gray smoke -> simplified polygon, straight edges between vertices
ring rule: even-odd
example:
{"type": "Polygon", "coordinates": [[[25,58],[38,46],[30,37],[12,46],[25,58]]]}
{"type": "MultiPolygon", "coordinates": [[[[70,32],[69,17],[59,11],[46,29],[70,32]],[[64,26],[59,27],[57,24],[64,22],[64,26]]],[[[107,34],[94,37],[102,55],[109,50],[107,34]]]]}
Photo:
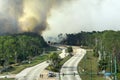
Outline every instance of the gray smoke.
{"type": "Polygon", "coordinates": [[[19,25],[18,21],[18,18],[22,15],[23,11],[22,13],[23,7],[23,1],[21,0],[0,0],[0,33],[3,33],[1,34],[6,33],[15,33],[20,32],[20,29],[18,23],[19,25]]]}
{"type": "Polygon", "coordinates": [[[48,26],[47,19],[50,15],[50,11],[54,8],[58,7],[65,3],[69,2],[69,0],[0,0],[0,33],[12,33],[27,32],[27,31],[30,32],[36,32],[41,34],[48,26]]]}
{"type": "Polygon", "coordinates": [[[71,2],[73,3],[63,5],[59,8],[51,11],[51,16],[48,20],[48,22],[50,26],[51,29],[43,33],[45,37],[50,36],[57,36],[57,34],[62,33],[76,33],[82,31],[91,31],[95,30],[99,31],[108,30],[120,30],[120,10],[119,12],[120,6],[120,0],[75,0],[71,2]]]}

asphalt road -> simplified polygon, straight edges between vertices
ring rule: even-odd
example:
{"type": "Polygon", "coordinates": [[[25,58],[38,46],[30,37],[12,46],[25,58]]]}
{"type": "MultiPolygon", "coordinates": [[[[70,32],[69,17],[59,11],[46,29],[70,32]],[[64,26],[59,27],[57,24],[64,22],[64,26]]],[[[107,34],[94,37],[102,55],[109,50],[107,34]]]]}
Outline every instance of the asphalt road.
{"type": "Polygon", "coordinates": [[[39,64],[33,67],[29,68],[28,68],[24,70],[18,74],[16,76],[16,80],[38,80],[39,76],[41,73],[49,64],[45,61],[45,62],[39,64]]]}
{"type": "MultiPolygon", "coordinates": [[[[45,61],[45,62],[39,64],[35,66],[28,68],[25,69],[18,74],[17,74],[15,78],[17,79],[15,80],[38,80],[39,77],[41,73],[49,64],[45,61]]],[[[65,51],[65,49],[63,49],[61,54],[63,54],[59,57],[64,57],[66,56],[62,56],[66,54],[65,51]]]]}
{"type": "Polygon", "coordinates": [[[81,80],[80,76],[78,75],[77,68],[78,64],[82,58],[83,58],[86,53],[87,52],[83,49],[80,49],[80,48],[76,50],[76,54],[66,62],[65,63],[62,67],[60,72],[61,76],[60,75],[61,79],[62,80],[81,80]],[[76,74],[77,74],[77,75],[76,76],[76,74]]]}

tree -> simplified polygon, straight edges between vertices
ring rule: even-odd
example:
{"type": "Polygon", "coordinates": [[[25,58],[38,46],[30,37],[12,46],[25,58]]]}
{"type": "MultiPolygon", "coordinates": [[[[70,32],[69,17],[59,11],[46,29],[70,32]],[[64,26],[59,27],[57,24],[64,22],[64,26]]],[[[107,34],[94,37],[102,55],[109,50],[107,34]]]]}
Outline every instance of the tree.
{"type": "Polygon", "coordinates": [[[67,50],[70,55],[71,56],[72,56],[73,48],[71,47],[67,47],[67,50]]]}
{"type": "Polygon", "coordinates": [[[20,63],[25,60],[29,60],[33,57],[40,55],[42,52],[42,48],[49,47],[45,41],[44,41],[43,37],[35,33],[19,33],[21,34],[17,34],[1,35],[0,38],[0,60],[1,58],[0,62],[2,66],[3,64],[3,63],[8,65],[12,63],[20,63]]]}
{"type": "Polygon", "coordinates": [[[58,63],[60,63],[60,59],[59,54],[55,53],[51,53],[49,56],[50,64],[51,70],[57,71],[58,68],[60,68],[60,64],[58,63]]]}

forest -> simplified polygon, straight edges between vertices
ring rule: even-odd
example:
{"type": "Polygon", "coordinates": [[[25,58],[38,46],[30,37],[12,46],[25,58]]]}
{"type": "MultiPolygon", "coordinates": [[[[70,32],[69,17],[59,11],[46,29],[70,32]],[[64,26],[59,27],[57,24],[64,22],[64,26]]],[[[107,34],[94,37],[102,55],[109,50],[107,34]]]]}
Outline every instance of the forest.
{"type": "Polygon", "coordinates": [[[100,31],[102,32],[98,31],[88,32],[81,31],[80,33],[66,34],[66,38],[65,38],[60,42],[63,44],[69,45],[73,45],[80,46],[84,48],[89,48],[93,49],[94,55],[92,56],[100,58],[99,57],[101,54],[101,58],[98,63],[98,70],[100,71],[105,70],[109,72],[109,71],[111,72],[115,72],[115,68],[114,64],[115,65],[114,61],[116,58],[117,64],[116,63],[117,68],[117,72],[120,72],[120,31],[107,30],[105,31],[100,31]],[[110,66],[111,65],[113,66],[110,66]]]}
{"type": "Polygon", "coordinates": [[[44,41],[43,37],[38,34],[34,33],[27,32],[27,33],[12,34],[2,35],[0,37],[0,65],[4,67],[7,65],[7,66],[12,64],[21,63],[24,61],[29,60],[30,60],[36,56],[40,55],[41,53],[42,55],[43,49],[44,48],[49,47],[45,41],[44,41]]]}

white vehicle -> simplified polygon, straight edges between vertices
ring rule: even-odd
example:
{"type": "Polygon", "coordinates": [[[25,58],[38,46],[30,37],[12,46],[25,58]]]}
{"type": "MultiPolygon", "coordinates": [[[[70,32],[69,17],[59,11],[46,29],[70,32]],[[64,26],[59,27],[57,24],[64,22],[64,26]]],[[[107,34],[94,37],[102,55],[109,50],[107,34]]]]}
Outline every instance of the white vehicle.
{"type": "Polygon", "coordinates": [[[48,75],[48,77],[56,77],[56,74],[53,72],[49,72],[48,75]]]}

